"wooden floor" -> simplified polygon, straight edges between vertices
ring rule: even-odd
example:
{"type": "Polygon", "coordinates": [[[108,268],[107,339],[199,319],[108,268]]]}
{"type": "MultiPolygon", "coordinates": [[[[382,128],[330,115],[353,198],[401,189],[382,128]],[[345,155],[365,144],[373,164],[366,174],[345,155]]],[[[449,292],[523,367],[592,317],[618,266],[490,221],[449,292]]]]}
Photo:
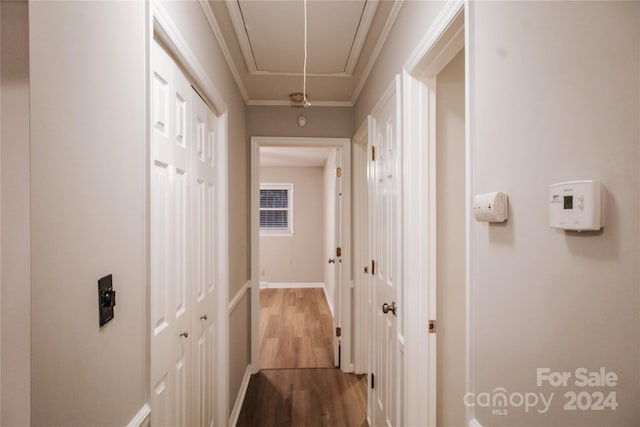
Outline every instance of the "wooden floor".
{"type": "Polygon", "coordinates": [[[269,426],[288,427],[313,427],[317,426],[338,427],[359,427],[368,426],[366,418],[366,375],[345,374],[335,368],[321,368],[319,369],[289,369],[263,370],[251,378],[237,425],[239,427],[265,427],[269,426]]]}
{"type": "Polygon", "coordinates": [[[260,346],[261,368],[266,369],[297,368],[326,368],[335,366],[333,352],[332,336],[333,324],[332,317],[323,292],[322,288],[285,288],[283,289],[264,289],[260,291],[260,346]]]}
{"type": "Polygon", "coordinates": [[[313,427],[317,426],[346,427],[358,427],[369,426],[366,420],[367,400],[367,384],[365,375],[346,374],[334,367],[332,339],[332,318],[322,289],[267,289],[260,292],[261,317],[260,322],[260,345],[262,370],[251,377],[237,424],[240,427],[260,427],[264,426],[285,427],[313,427]]]}

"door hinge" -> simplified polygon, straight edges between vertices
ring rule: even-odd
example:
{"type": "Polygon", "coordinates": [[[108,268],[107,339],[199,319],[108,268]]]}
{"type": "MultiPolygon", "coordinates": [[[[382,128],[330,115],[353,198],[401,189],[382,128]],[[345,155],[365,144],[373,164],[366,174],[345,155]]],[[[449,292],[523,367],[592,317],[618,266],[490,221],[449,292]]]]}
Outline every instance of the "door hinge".
{"type": "Polygon", "coordinates": [[[375,387],[375,376],[372,372],[371,374],[371,389],[374,389],[375,387]]]}
{"type": "Polygon", "coordinates": [[[375,275],[375,261],[373,260],[371,260],[371,274],[374,275],[375,275]]]}
{"type": "Polygon", "coordinates": [[[337,247],[336,250],[336,255],[337,257],[341,257],[342,255],[342,249],[341,247],[337,247]]]}
{"type": "Polygon", "coordinates": [[[341,327],[336,327],[336,337],[341,337],[341,327]]]}
{"type": "Polygon", "coordinates": [[[342,168],[340,167],[339,166],[336,170],[336,175],[337,177],[341,177],[342,175],[342,168]]]}
{"type": "Polygon", "coordinates": [[[375,161],[376,159],[376,153],[375,146],[372,146],[372,161],[375,161]]]}
{"type": "Polygon", "coordinates": [[[436,333],[436,329],[437,323],[436,325],[436,320],[429,320],[428,329],[428,333],[436,333]]]}

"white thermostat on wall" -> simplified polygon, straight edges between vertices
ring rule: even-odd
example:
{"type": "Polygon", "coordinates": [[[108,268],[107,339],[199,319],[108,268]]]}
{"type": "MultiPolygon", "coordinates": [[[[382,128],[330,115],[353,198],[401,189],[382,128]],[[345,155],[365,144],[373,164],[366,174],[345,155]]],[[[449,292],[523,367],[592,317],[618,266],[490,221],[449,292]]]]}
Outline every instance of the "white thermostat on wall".
{"type": "Polygon", "coordinates": [[[597,180],[582,180],[554,184],[550,186],[549,215],[549,227],[575,231],[599,230],[604,226],[605,208],[605,187],[597,180]]]}
{"type": "Polygon", "coordinates": [[[508,205],[507,194],[500,192],[493,192],[491,193],[479,194],[474,197],[474,203],[473,207],[474,215],[477,221],[486,222],[505,222],[508,218],[508,205]]]}

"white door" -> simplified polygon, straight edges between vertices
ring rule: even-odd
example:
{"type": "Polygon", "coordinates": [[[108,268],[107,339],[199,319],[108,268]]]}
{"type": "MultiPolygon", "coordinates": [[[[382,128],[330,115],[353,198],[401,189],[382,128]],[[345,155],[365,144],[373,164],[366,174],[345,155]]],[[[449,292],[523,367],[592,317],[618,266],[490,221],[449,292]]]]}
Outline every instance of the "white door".
{"type": "Polygon", "coordinates": [[[151,159],[151,216],[150,220],[151,246],[151,348],[152,424],[159,426],[190,426],[190,405],[191,347],[188,334],[191,321],[191,299],[187,263],[188,237],[188,153],[190,149],[189,120],[191,112],[191,87],[186,79],[163,49],[154,42],[152,46],[151,104],[152,124],[151,159]]]}
{"type": "MultiPolygon", "coordinates": [[[[342,308],[342,280],[343,276],[342,257],[342,202],[343,198],[342,181],[342,150],[336,147],[335,154],[335,169],[336,173],[334,199],[334,228],[333,232],[334,240],[334,245],[333,252],[335,262],[334,275],[334,281],[335,285],[334,292],[334,332],[338,330],[342,331],[342,322],[341,318],[342,308]]],[[[342,339],[336,332],[334,335],[334,360],[336,365],[342,367],[341,354],[341,347],[342,339]]]]}
{"type": "Polygon", "coordinates": [[[398,296],[400,257],[400,172],[400,161],[396,97],[395,93],[385,100],[383,105],[373,117],[369,138],[372,156],[370,167],[370,236],[372,260],[371,270],[374,291],[373,318],[373,364],[374,386],[372,390],[373,418],[373,426],[393,426],[399,424],[397,411],[399,390],[397,369],[398,331],[398,296]]]}
{"type": "Polygon", "coordinates": [[[191,158],[194,174],[191,182],[193,203],[192,228],[192,254],[193,280],[191,281],[193,297],[192,323],[193,337],[192,341],[193,359],[193,425],[200,427],[212,426],[214,413],[214,399],[215,333],[216,328],[215,317],[215,303],[217,299],[217,257],[215,241],[217,236],[215,212],[216,178],[215,161],[216,117],[199,95],[192,88],[192,128],[193,142],[191,152],[191,158]]]}

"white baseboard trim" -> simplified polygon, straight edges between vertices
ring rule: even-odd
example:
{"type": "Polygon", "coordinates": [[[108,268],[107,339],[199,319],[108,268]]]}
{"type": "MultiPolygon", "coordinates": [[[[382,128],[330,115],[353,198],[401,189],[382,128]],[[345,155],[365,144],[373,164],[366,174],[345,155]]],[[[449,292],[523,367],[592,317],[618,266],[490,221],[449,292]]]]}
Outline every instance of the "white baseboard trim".
{"type": "Polygon", "coordinates": [[[151,410],[149,405],[145,403],[143,406],[127,425],[127,427],[150,427],[150,418],[151,410]]]}
{"type": "Polygon", "coordinates": [[[229,427],[236,427],[238,420],[242,407],[245,398],[251,375],[252,370],[251,365],[248,365],[245,371],[245,373],[239,390],[230,416],[229,423],[229,427]]]}
{"type": "Polygon", "coordinates": [[[312,282],[300,283],[278,283],[264,282],[260,282],[260,286],[262,289],[289,288],[324,288],[324,283],[316,283],[312,282]]]}
{"type": "Polygon", "coordinates": [[[228,314],[230,315],[235,309],[239,303],[244,297],[246,293],[250,288],[251,286],[251,282],[247,281],[239,291],[234,295],[233,299],[229,302],[228,309],[228,314]]]}
{"type": "Polygon", "coordinates": [[[471,427],[482,427],[482,425],[474,418],[470,420],[468,426],[471,427]]]}
{"type": "Polygon", "coordinates": [[[332,300],[327,292],[326,287],[323,285],[322,287],[324,295],[331,313],[332,317],[335,318],[334,313],[334,307],[333,300],[332,300]]]}

